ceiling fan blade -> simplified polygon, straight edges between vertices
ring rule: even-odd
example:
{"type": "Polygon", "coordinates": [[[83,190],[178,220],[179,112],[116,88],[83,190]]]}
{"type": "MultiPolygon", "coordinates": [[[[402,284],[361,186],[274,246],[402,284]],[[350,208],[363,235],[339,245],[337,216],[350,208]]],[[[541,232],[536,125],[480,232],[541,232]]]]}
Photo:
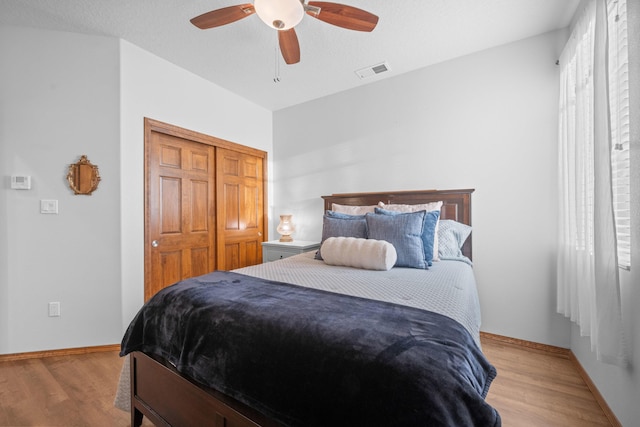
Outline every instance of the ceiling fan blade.
{"type": "Polygon", "coordinates": [[[282,30],[278,31],[278,36],[280,49],[283,57],[286,63],[291,65],[300,62],[300,49],[298,39],[294,28],[287,30],[282,30]]]}
{"type": "Polygon", "coordinates": [[[255,13],[254,5],[250,4],[240,4],[242,5],[237,5],[214,10],[198,16],[190,20],[192,24],[201,29],[207,29],[224,25],[234,22],[249,16],[255,13]]]}
{"type": "Polygon", "coordinates": [[[306,10],[307,14],[320,20],[336,26],[348,29],[360,31],[370,32],[376,27],[379,17],[366,11],[354,7],[336,3],[317,1],[311,1],[307,4],[311,7],[306,10]],[[316,11],[319,7],[319,12],[316,11]]]}

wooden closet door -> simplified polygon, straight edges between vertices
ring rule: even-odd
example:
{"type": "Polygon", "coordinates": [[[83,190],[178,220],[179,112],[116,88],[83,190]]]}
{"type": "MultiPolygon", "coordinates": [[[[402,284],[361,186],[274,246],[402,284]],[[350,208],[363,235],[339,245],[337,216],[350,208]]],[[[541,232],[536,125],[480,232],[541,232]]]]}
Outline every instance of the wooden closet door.
{"type": "Polygon", "coordinates": [[[161,289],[180,280],[190,277],[205,274],[215,269],[215,148],[210,146],[168,134],[151,131],[147,148],[147,190],[145,260],[145,295],[145,301],[161,289]]]}
{"type": "Polygon", "coordinates": [[[217,249],[218,269],[227,270],[262,263],[262,249],[261,244],[264,239],[265,206],[264,195],[264,158],[222,148],[216,148],[217,201],[217,217],[218,221],[217,232],[217,249]]]}

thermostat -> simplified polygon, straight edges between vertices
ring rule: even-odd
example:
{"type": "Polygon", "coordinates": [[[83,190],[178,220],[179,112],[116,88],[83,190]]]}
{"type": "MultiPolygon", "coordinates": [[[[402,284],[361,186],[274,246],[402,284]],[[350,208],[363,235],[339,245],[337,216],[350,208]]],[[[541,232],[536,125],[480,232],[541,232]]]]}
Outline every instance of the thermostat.
{"type": "Polygon", "coordinates": [[[14,176],[11,176],[11,188],[14,189],[27,190],[31,189],[31,176],[12,175],[14,176]]]}

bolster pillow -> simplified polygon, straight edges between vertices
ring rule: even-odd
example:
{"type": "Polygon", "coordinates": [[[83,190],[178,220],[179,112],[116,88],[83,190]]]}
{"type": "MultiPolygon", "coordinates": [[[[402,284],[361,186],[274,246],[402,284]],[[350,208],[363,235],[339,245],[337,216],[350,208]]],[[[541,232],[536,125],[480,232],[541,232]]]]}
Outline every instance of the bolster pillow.
{"type": "Polygon", "coordinates": [[[381,240],[347,237],[330,237],[323,242],[321,248],[322,257],[326,264],[373,270],[388,270],[392,268],[396,262],[397,258],[397,254],[393,245],[387,241],[381,240]]]}

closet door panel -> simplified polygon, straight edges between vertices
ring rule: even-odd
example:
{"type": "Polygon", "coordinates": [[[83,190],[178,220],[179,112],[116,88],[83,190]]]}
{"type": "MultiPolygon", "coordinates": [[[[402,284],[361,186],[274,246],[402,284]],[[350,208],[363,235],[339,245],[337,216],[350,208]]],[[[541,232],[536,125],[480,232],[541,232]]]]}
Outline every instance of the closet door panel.
{"type": "Polygon", "coordinates": [[[217,215],[219,219],[217,232],[218,246],[218,268],[227,270],[255,264],[262,262],[262,256],[261,243],[264,239],[264,223],[263,158],[244,153],[221,148],[217,148],[216,154],[217,162],[217,176],[218,194],[217,215]]]}

